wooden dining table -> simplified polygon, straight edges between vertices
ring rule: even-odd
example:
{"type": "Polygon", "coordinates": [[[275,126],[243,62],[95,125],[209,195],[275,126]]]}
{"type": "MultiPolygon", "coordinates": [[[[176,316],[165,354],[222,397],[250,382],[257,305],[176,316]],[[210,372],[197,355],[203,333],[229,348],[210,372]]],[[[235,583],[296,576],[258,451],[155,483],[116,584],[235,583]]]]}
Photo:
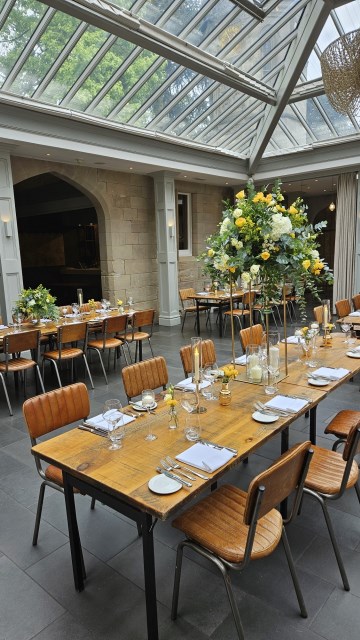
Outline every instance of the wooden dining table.
{"type": "MultiPolygon", "coordinates": [[[[223,291],[218,291],[216,292],[199,292],[192,296],[196,304],[196,331],[198,336],[200,336],[200,308],[204,306],[210,308],[218,307],[219,313],[218,323],[219,329],[219,337],[223,337],[223,309],[229,307],[230,303],[230,294],[223,291]]],[[[245,292],[244,290],[235,290],[232,295],[233,302],[237,303],[241,300],[245,292]]]]}

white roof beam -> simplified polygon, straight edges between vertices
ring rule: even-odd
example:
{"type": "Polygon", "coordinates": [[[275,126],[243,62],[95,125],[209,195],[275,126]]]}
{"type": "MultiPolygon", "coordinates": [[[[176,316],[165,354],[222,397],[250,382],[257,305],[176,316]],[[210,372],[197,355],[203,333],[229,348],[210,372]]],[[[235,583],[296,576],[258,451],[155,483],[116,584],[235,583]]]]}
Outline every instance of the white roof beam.
{"type": "Polygon", "coordinates": [[[288,101],[290,103],[292,103],[316,97],[325,94],[322,77],[318,79],[302,83],[296,86],[293,91],[288,101]]]}

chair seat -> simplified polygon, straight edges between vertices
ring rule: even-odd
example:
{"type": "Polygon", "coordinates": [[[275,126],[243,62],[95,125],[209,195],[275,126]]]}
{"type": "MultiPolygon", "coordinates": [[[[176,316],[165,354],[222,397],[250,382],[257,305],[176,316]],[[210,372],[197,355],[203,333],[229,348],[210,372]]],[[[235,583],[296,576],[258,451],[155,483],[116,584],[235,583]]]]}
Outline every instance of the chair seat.
{"type": "Polygon", "coordinates": [[[341,410],[335,417],[327,426],[324,432],[327,434],[331,434],[337,437],[346,439],[352,427],[360,422],[360,411],[350,410],[341,410]]]}
{"type": "MultiPolygon", "coordinates": [[[[339,492],[346,464],[340,454],[314,445],[312,447],[314,452],[306,478],[305,483],[305,487],[324,494],[333,495],[339,492]]],[[[357,481],[359,474],[359,468],[354,460],[351,469],[346,487],[347,488],[353,487],[357,481]]]]}
{"type": "MultiPolygon", "coordinates": [[[[122,346],[123,342],[122,340],[114,337],[115,338],[107,338],[105,341],[105,348],[109,349],[114,348],[116,348],[122,346]]],[[[104,342],[101,338],[97,340],[92,340],[88,342],[88,348],[95,348],[101,350],[102,350],[104,346],[104,342]]]]}
{"type": "Polygon", "coordinates": [[[244,309],[233,309],[233,311],[228,311],[224,312],[224,315],[232,316],[230,315],[237,316],[250,315],[250,310],[244,309]]]}
{"type": "MultiPolygon", "coordinates": [[[[83,355],[83,350],[79,348],[72,347],[66,348],[61,350],[61,360],[70,359],[82,355],[83,355]]],[[[43,354],[43,359],[60,360],[60,351],[48,351],[43,354]]]]}
{"type": "MultiPolygon", "coordinates": [[[[15,359],[8,360],[8,365],[7,370],[13,372],[24,370],[32,368],[36,366],[36,362],[32,360],[25,358],[17,358],[15,359]]],[[[6,372],[6,366],[5,362],[0,362],[0,371],[6,372]]]]}
{"type": "Polygon", "coordinates": [[[132,340],[136,341],[137,340],[142,340],[149,339],[150,336],[149,333],[140,331],[135,331],[134,334],[130,333],[125,335],[125,340],[131,342],[132,340]]]}
{"type": "MultiPolygon", "coordinates": [[[[184,308],[184,312],[196,312],[197,310],[197,309],[196,305],[189,305],[184,308]]],[[[208,307],[203,305],[199,305],[199,311],[207,311],[208,309],[208,307]]]]}
{"type": "MultiPolygon", "coordinates": [[[[249,527],[242,523],[247,497],[245,492],[231,485],[224,485],[199,503],[190,508],[184,513],[174,520],[173,526],[184,532],[188,538],[197,542],[225,560],[234,563],[239,563],[243,560],[244,556],[249,527]]],[[[281,538],[282,528],[282,516],[277,510],[273,509],[258,521],[251,556],[253,560],[269,555],[277,546],[281,538]]]]}

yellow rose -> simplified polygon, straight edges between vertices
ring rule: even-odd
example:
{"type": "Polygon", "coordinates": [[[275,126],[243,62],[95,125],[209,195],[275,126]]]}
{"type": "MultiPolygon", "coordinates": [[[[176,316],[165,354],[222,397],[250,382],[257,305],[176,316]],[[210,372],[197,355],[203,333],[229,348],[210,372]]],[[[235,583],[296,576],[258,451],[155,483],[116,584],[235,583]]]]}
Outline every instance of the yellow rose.
{"type": "Polygon", "coordinates": [[[267,195],[265,199],[267,203],[271,202],[273,198],[272,194],[270,193],[268,194],[267,195]]]}
{"type": "Polygon", "coordinates": [[[267,251],[263,251],[260,255],[261,258],[265,261],[269,259],[270,257],[270,253],[267,251]]]}
{"type": "Polygon", "coordinates": [[[291,238],[295,238],[295,233],[291,233],[289,234],[291,238]]]}
{"type": "Polygon", "coordinates": [[[253,198],[253,202],[256,203],[264,200],[264,196],[263,192],[257,192],[257,193],[253,198]]]}
{"type": "Polygon", "coordinates": [[[313,271],[314,275],[320,275],[320,270],[318,269],[316,269],[313,271]]]}
{"type": "Polygon", "coordinates": [[[291,214],[297,214],[298,212],[298,211],[292,204],[287,211],[291,214]]]}
{"type": "Polygon", "coordinates": [[[124,305],[123,304],[123,301],[120,299],[117,300],[117,305],[120,306],[124,305]]]}
{"type": "Polygon", "coordinates": [[[208,257],[213,257],[215,253],[213,249],[208,249],[208,253],[207,251],[208,257]]]}
{"type": "Polygon", "coordinates": [[[311,264],[311,261],[308,259],[307,259],[302,262],[302,266],[303,266],[305,270],[308,270],[311,264]]]}
{"type": "Polygon", "coordinates": [[[235,269],[236,271],[235,267],[230,267],[229,270],[231,273],[235,273],[235,269]]]}
{"type": "Polygon", "coordinates": [[[244,190],[241,190],[240,192],[236,194],[236,199],[243,199],[245,198],[245,194],[244,190]]]}
{"type": "Polygon", "coordinates": [[[235,220],[235,225],[239,227],[241,227],[245,225],[247,221],[246,220],[244,217],[240,217],[235,220]]]}

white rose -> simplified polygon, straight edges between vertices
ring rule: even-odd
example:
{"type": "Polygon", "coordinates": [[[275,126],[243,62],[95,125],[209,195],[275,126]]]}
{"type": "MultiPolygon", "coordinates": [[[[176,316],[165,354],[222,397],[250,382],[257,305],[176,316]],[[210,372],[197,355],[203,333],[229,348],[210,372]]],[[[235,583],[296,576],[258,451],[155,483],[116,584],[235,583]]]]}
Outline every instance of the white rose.
{"type": "Polygon", "coordinates": [[[243,272],[241,275],[241,280],[242,278],[243,282],[248,283],[251,281],[251,277],[249,273],[247,272],[243,272]]]}
{"type": "Polygon", "coordinates": [[[319,254],[318,250],[314,249],[310,251],[310,254],[313,259],[317,259],[319,258],[319,254]]]}
{"type": "Polygon", "coordinates": [[[250,267],[250,273],[255,276],[259,273],[260,267],[260,266],[255,264],[250,267]]]}
{"type": "Polygon", "coordinates": [[[233,212],[233,215],[235,219],[240,218],[238,217],[242,216],[242,209],[236,208],[235,208],[233,212]]]}
{"type": "Polygon", "coordinates": [[[270,238],[274,241],[279,240],[281,236],[285,234],[289,234],[292,230],[292,225],[291,220],[287,217],[283,216],[280,212],[271,216],[271,228],[270,238]]]}

